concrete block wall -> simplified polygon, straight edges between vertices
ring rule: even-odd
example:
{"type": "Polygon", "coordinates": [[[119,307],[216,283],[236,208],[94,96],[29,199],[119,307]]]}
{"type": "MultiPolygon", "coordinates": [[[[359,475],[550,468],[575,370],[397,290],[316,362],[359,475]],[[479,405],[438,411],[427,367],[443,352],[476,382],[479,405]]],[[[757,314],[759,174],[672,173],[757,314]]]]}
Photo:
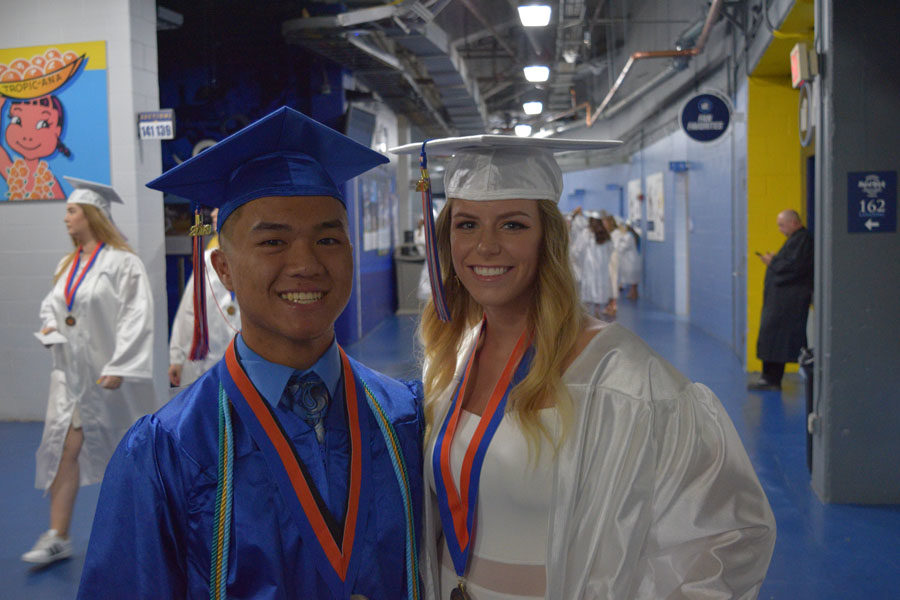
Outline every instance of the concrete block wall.
{"type": "MultiPolygon", "coordinates": [[[[156,333],[154,341],[154,370],[156,382],[165,382],[167,369],[165,275],[161,195],[146,189],[143,184],[160,173],[160,142],[142,142],[137,139],[136,112],[159,109],[156,61],[156,6],[154,0],[84,0],[68,3],[41,0],[5,6],[0,21],[0,38],[6,48],[101,40],[106,41],[109,139],[96,142],[109,144],[111,182],[126,203],[113,207],[113,217],[147,267],[154,295],[156,333]]],[[[3,203],[0,207],[0,419],[42,420],[45,412],[51,362],[48,352],[31,335],[39,328],[38,311],[40,302],[51,287],[52,274],[61,257],[72,249],[63,223],[64,203],[56,202],[3,203]]],[[[157,388],[160,404],[167,396],[164,385],[157,388]]]]}

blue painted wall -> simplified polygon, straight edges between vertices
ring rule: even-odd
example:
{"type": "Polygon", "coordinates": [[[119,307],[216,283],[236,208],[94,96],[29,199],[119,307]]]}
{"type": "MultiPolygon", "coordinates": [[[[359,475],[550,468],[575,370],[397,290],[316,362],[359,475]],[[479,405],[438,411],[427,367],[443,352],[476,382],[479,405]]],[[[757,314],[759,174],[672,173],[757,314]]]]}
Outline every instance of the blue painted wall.
{"type": "Polygon", "coordinates": [[[389,228],[393,237],[396,201],[396,174],[392,165],[382,165],[345,184],[345,199],[347,203],[351,237],[354,248],[354,286],[347,306],[335,325],[336,337],[341,344],[348,345],[361,338],[385,318],[397,310],[396,280],[392,250],[397,241],[392,239],[388,251],[374,249],[366,251],[364,243],[364,217],[365,203],[375,201],[375,195],[380,195],[383,202],[388,202],[389,228]]]}
{"type": "MultiPolygon", "coordinates": [[[[644,268],[640,287],[641,299],[669,312],[676,312],[676,266],[686,266],[688,275],[689,319],[694,325],[727,344],[740,356],[743,342],[745,299],[740,283],[745,258],[740,250],[745,233],[745,197],[746,131],[742,118],[735,118],[732,130],[716,143],[704,144],[691,140],[679,129],[631,155],[628,163],[564,174],[564,189],[560,205],[561,210],[568,211],[580,204],[591,210],[603,210],[619,215],[618,192],[606,190],[607,183],[627,186],[628,180],[645,178],[653,173],[664,172],[665,215],[665,241],[640,240],[644,268]],[[676,180],[679,176],[686,179],[687,223],[677,220],[676,180]],[[688,161],[691,167],[686,174],[677,174],[669,170],[669,161],[688,161]],[[676,239],[677,235],[687,235],[687,257],[677,256],[676,239]],[[677,265],[676,260],[686,260],[688,265],[677,265]]],[[[744,110],[746,89],[738,93],[737,111],[744,110]]]]}

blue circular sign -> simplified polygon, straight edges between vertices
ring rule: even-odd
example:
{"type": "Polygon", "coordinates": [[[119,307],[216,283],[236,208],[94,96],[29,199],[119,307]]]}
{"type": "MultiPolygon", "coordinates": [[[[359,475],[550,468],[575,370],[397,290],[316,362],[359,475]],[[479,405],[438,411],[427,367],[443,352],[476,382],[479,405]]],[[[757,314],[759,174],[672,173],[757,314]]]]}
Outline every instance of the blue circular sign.
{"type": "Polygon", "coordinates": [[[728,129],[730,122],[731,111],[729,103],[720,96],[710,93],[704,93],[691,98],[685,105],[681,113],[681,120],[682,128],[689,137],[699,142],[711,142],[720,138],[728,129]]]}

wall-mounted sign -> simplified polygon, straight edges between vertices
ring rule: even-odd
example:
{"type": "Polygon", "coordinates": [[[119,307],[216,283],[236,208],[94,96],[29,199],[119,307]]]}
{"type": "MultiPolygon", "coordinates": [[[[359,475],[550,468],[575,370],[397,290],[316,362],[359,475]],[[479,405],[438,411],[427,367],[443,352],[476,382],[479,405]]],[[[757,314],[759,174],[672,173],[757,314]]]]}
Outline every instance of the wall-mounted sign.
{"type": "Polygon", "coordinates": [[[687,172],[690,168],[690,163],[687,161],[669,161],[669,170],[676,173],[687,172]]]}
{"type": "Polygon", "coordinates": [[[848,232],[853,233],[897,232],[897,171],[884,171],[882,172],[848,172],[848,232]]]}
{"type": "Polygon", "coordinates": [[[175,138],[175,120],[174,109],[163,109],[158,111],[144,112],[138,113],[139,138],[142,140],[153,139],[167,140],[175,138]]]}
{"type": "Polygon", "coordinates": [[[110,166],[107,97],[106,43],[100,42],[56,43],[45,46],[0,49],[0,201],[64,200],[73,187],[63,179],[66,175],[106,184],[110,181],[110,166]]]}
{"type": "Polygon", "coordinates": [[[711,142],[720,138],[728,129],[731,119],[731,106],[727,98],[715,92],[708,92],[692,97],[683,107],[681,113],[681,125],[686,134],[691,138],[700,142],[711,142]]]}
{"type": "Polygon", "coordinates": [[[648,240],[661,242],[665,240],[665,222],[664,175],[663,171],[647,176],[646,181],[647,213],[647,222],[646,224],[648,240]]]}

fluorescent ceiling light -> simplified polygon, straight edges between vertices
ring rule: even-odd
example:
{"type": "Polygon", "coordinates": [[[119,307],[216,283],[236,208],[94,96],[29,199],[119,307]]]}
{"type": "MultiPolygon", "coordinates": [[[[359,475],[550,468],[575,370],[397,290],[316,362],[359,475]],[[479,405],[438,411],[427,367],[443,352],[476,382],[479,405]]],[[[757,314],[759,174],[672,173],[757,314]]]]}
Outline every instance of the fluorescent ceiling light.
{"type": "Polygon", "coordinates": [[[526,5],[522,6],[518,6],[518,13],[523,26],[528,27],[543,27],[548,25],[551,14],[551,7],[548,5],[526,5]]]}
{"type": "Polygon", "coordinates": [[[523,103],[523,109],[526,115],[536,115],[541,113],[543,109],[543,104],[539,101],[531,101],[523,103]]]}
{"type": "Polygon", "coordinates": [[[527,124],[517,124],[514,128],[515,134],[520,137],[526,137],[530,136],[532,129],[531,125],[527,124]]]}
{"type": "Polygon", "coordinates": [[[532,65],[524,67],[523,71],[526,79],[530,82],[544,82],[548,80],[550,71],[549,66],[539,65],[532,65]]]}

